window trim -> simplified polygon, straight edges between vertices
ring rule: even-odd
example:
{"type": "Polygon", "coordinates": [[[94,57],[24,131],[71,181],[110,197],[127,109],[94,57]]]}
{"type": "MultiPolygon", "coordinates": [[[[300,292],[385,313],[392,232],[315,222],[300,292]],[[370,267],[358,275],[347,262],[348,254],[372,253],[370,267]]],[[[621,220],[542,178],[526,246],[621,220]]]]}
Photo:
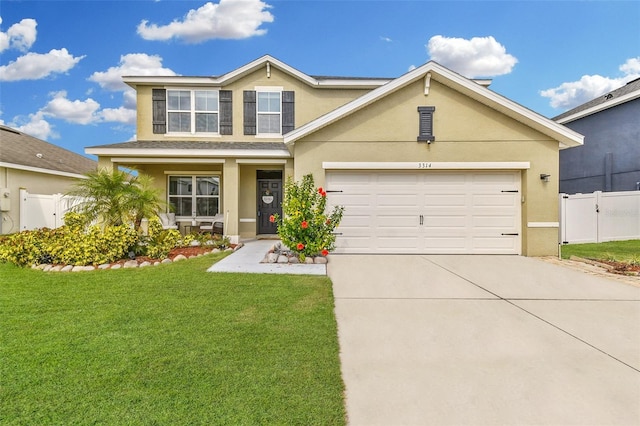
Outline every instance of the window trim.
{"type": "Polygon", "coordinates": [[[213,88],[205,87],[165,87],[166,95],[166,130],[165,135],[170,136],[211,137],[216,137],[221,136],[220,129],[220,88],[218,87],[213,88]],[[169,113],[186,112],[186,110],[170,110],[169,105],[169,91],[190,91],[190,108],[189,112],[190,116],[190,124],[191,130],[188,132],[171,132],[169,129],[170,126],[169,113]],[[195,93],[200,91],[205,92],[216,92],[217,96],[217,111],[201,111],[196,109],[196,100],[195,93]],[[213,113],[217,114],[217,132],[196,132],[196,114],[204,112],[207,113],[213,113]]]}
{"type": "Polygon", "coordinates": [[[256,86],[254,90],[256,94],[256,129],[255,138],[267,138],[282,137],[283,123],[283,97],[284,87],[280,86],[256,86]],[[280,100],[280,110],[278,113],[268,112],[259,112],[258,103],[259,93],[278,93],[280,100]],[[280,132],[276,133],[263,133],[259,132],[259,116],[262,115],[279,115],[280,128],[280,132]]]}
{"type": "Polygon", "coordinates": [[[171,177],[191,177],[192,185],[195,185],[198,177],[213,177],[218,179],[218,195],[202,195],[198,196],[197,191],[190,191],[193,193],[189,196],[184,196],[175,194],[173,197],[177,197],[186,198],[190,197],[192,201],[192,211],[190,216],[178,216],[176,213],[176,219],[178,222],[183,221],[189,221],[194,219],[203,220],[213,219],[216,216],[201,216],[197,215],[197,198],[218,198],[218,214],[222,213],[222,173],[218,171],[211,172],[165,171],[166,179],[166,193],[167,205],[171,206],[170,200],[172,196],[170,189],[171,177]]]}

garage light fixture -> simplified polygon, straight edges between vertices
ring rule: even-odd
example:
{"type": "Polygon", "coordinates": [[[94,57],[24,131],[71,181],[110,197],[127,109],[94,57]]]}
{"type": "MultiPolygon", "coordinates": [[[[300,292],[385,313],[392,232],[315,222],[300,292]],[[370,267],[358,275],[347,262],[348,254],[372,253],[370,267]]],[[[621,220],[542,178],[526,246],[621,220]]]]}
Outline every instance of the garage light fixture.
{"type": "Polygon", "coordinates": [[[548,174],[540,174],[540,179],[545,182],[549,182],[550,175],[548,174]]]}

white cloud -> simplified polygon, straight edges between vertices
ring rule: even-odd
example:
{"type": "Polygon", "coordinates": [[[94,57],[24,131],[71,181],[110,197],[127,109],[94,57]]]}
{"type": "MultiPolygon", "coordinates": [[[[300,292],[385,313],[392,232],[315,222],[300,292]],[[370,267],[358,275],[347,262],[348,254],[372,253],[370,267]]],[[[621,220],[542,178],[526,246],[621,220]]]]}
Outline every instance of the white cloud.
{"type": "Polygon", "coordinates": [[[130,87],[125,84],[122,80],[122,76],[172,76],[177,74],[170,69],[162,67],[162,58],[157,55],[149,55],[140,53],[121,55],[119,65],[115,67],[110,67],[107,71],[101,72],[94,72],[89,78],[89,80],[97,83],[103,88],[114,91],[121,91],[130,90],[130,87]]]}
{"type": "Polygon", "coordinates": [[[106,108],[100,111],[100,116],[104,122],[117,122],[132,125],[136,125],[136,113],[135,109],[129,109],[123,106],[117,108],[106,108]]]}
{"type": "Polygon", "coordinates": [[[53,127],[45,118],[43,113],[41,111],[29,115],[29,120],[23,124],[9,123],[8,126],[34,137],[44,140],[54,139],[59,138],[59,134],[54,131],[53,127]]]}
{"type": "Polygon", "coordinates": [[[67,92],[61,91],[53,94],[53,99],[40,111],[46,116],[64,120],[71,123],[87,125],[99,121],[100,117],[97,113],[101,105],[90,97],[84,101],[78,100],[70,101],[67,97],[67,92]]]}
{"type": "Polygon", "coordinates": [[[221,0],[218,4],[208,2],[197,10],[191,9],[182,20],[175,20],[167,25],[150,24],[147,20],[141,21],[137,28],[138,35],[147,40],[169,40],[173,38],[182,39],[190,43],[196,43],[211,39],[242,39],[265,34],[267,30],[259,28],[262,24],[273,22],[274,17],[268,10],[271,6],[259,0],[221,0]]]}
{"type": "Polygon", "coordinates": [[[618,68],[624,73],[630,75],[636,75],[640,74],[640,57],[635,57],[637,58],[631,58],[626,61],[625,64],[622,65],[618,68]]]}
{"type": "Polygon", "coordinates": [[[393,41],[391,38],[384,36],[380,36],[380,40],[385,42],[389,42],[389,43],[393,41]]]}
{"type": "Polygon", "coordinates": [[[550,105],[554,108],[560,108],[568,110],[594,99],[620,87],[632,80],[640,77],[640,57],[628,59],[619,69],[624,75],[621,77],[614,78],[597,75],[583,75],[578,81],[566,82],[554,88],[547,89],[540,92],[540,95],[550,99],[550,105]]]}
{"type": "MultiPolygon", "coordinates": [[[[24,52],[28,51],[35,41],[37,33],[36,29],[37,23],[34,19],[26,18],[28,19],[23,19],[18,23],[12,25],[6,32],[0,32],[0,52],[10,48],[13,48],[24,52]]],[[[0,24],[3,22],[0,16],[0,24]]]]}
{"type": "Polygon", "coordinates": [[[491,77],[510,73],[517,62],[515,57],[507,53],[505,47],[496,41],[493,36],[483,37],[474,37],[469,40],[461,38],[453,38],[436,35],[431,38],[426,46],[431,59],[450,69],[470,78],[479,77],[491,77]]]}
{"type": "Polygon", "coordinates": [[[47,54],[29,53],[4,66],[0,66],[0,81],[36,80],[46,77],[53,73],[64,73],[71,69],[86,56],[75,57],[68,52],[66,48],[58,49],[53,49],[47,54]]]}

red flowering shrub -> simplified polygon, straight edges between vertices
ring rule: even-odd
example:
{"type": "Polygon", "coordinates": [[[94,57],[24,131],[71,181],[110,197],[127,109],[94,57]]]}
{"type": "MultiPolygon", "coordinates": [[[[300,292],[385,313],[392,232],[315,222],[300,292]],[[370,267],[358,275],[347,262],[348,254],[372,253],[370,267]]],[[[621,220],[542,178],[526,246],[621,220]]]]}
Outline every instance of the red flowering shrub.
{"type": "Polygon", "coordinates": [[[284,197],[282,205],[284,218],[273,215],[273,222],[278,222],[278,234],[283,244],[298,254],[298,258],[302,261],[308,256],[327,255],[335,248],[335,239],[334,230],[339,225],[343,215],[344,207],[336,206],[329,213],[326,208],[326,192],[322,187],[315,189],[313,177],[310,173],[304,177],[300,183],[296,183],[290,178],[286,181],[284,197]]]}

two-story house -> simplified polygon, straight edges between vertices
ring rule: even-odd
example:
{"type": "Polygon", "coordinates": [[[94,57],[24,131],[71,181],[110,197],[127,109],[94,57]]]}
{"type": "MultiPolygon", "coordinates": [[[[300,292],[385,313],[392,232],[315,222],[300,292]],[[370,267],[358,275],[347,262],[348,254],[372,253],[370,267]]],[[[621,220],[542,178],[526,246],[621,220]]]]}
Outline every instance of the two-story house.
{"type": "Polygon", "coordinates": [[[98,155],[100,167],[133,167],[155,178],[180,222],[192,222],[224,215],[224,233],[233,239],[249,238],[277,232],[268,215],[280,211],[284,180],[312,173],[317,185],[326,188],[329,204],[345,205],[345,216],[338,230],[337,253],[499,253],[542,255],[557,253],[558,203],[558,149],[582,144],[582,136],[487,89],[487,81],[472,81],[432,61],[395,79],[320,77],[306,74],[268,55],[226,74],[213,77],[170,77],[126,76],[123,80],[137,91],[137,141],[86,148],[86,153],[98,155]]]}

